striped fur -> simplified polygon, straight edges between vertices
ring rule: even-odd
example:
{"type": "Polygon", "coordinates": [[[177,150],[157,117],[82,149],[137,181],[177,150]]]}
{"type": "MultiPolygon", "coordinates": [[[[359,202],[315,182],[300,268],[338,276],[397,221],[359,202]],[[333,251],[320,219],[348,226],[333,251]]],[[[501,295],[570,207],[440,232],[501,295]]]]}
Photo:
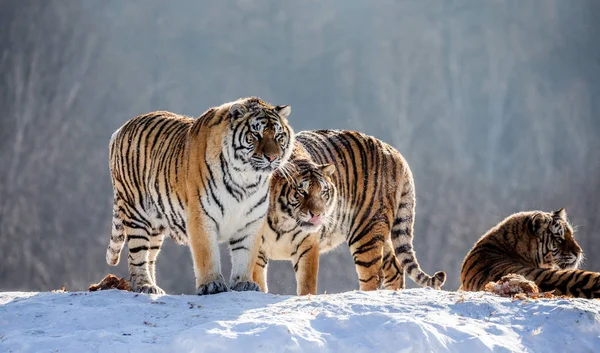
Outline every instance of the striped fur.
{"type": "MultiPolygon", "coordinates": [[[[404,289],[404,272],[419,285],[440,288],[445,281],[445,272],[438,272],[432,277],[420,270],[412,244],[415,207],[414,181],[408,164],[399,152],[387,144],[375,138],[357,132],[347,131],[319,130],[302,132],[296,135],[296,142],[293,155],[288,165],[295,167],[298,176],[306,176],[306,171],[318,169],[320,165],[329,164],[335,166],[335,173],[325,179],[331,183],[335,201],[326,211],[323,224],[319,228],[304,227],[303,210],[291,212],[285,210],[294,209],[297,203],[293,197],[294,184],[299,184],[294,175],[288,178],[274,178],[271,183],[271,202],[268,217],[268,226],[263,234],[264,243],[260,249],[254,276],[263,291],[267,291],[266,272],[268,259],[284,259],[293,261],[297,280],[297,294],[316,294],[319,253],[328,251],[346,241],[350,248],[355,264],[361,290],[375,290],[381,285],[387,289],[404,289]]],[[[326,184],[318,176],[312,179],[315,184],[326,184]]],[[[321,191],[317,186],[316,193],[321,191]]]]}
{"type": "Polygon", "coordinates": [[[283,260],[291,260],[296,274],[298,295],[316,293],[316,283],[319,253],[329,250],[325,240],[321,245],[319,234],[323,223],[327,222],[334,209],[336,201],[336,189],[330,178],[335,171],[331,164],[320,165],[313,163],[309,158],[299,156],[297,147],[290,160],[282,171],[275,174],[271,181],[270,202],[266,229],[263,233],[261,246],[254,273],[254,279],[261,287],[263,291],[267,292],[266,274],[268,259],[283,260]]]}
{"type": "Polygon", "coordinates": [[[112,234],[106,255],[107,264],[116,265],[126,239],[129,247],[128,258],[132,289],[149,293],[164,293],[156,284],[155,262],[165,235],[170,236],[177,244],[188,244],[192,253],[198,294],[211,294],[229,290],[221,274],[218,242],[229,241],[232,260],[232,271],[229,286],[235,290],[258,290],[258,285],[252,281],[252,271],[257,249],[255,236],[262,231],[268,206],[269,181],[274,170],[285,163],[291,154],[294,134],[287,122],[290,106],[271,106],[257,98],[245,98],[209,109],[198,120],[166,112],[155,112],[133,118],[113,134],[110,143],[110,168],[114,192],[113,223],[112,234]]]}
{"type": "Polygon", "coordinates": [[[570,295],[576,297],[593,298],[600,297],[600,273],[577,270],[583,257],[582,249],[575,240],[573,229],[567,220],[566,210],[562,209],[555,212],[530,211],[513,214],[501,222],[481,237],[464,259],[461,272],[461,290],[474,291],[482,290],[488,282],[495,281],[510,273],[519,274],[536,283],[541,291],[552,291],[558,295],[570,295]]]}

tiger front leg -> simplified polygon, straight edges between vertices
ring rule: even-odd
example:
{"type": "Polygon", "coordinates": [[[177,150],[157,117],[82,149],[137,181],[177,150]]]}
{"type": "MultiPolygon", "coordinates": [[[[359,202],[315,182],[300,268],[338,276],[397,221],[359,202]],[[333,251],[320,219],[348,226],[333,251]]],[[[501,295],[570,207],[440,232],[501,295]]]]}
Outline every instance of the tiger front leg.
{"type": "Polygon", "coordinates": [[[293,255],[292,260],[294,267],[297,285],[297,295],[306,295],[311,294],[315,295],[317,291],[319,260],[319,234],[312,234],[305,238],[296,248],[293,255]]]}
{"type": "Polygon", "coordinates": [[[261,249],[258,253],[258,257],[257,257],[253,272],[253,281],[257,283],[262,291],[266,293],[268,292],[267,280],[267,276],[268,260],[266,253],[261,249]]]}
{"type": "Polygon", "coordinates": [[[205,221],[208,217],[200,210],[194,210],[191,206],[192,210],[188,214],[188,221],[187,228],[189,244],[193,259],[197,293],[199,295],[205,295],[221,293],[229,290],[221,273],[221,269],[217,233],[214,225],[205,221]]]}
{"type": "MultiPolygon", "coordinates": [[[[260,234],[262,234],[263,224],[257,226],[248,226],[239,233],[233,236],[229,241],[229,245],[232,267],[230,281],[230,286],[233,291],[261,291],[259,284],[253,281],[253,276],[258,256],[260,234]]],[[[265,222],[256,222],[260,224],[265,222]]]]}

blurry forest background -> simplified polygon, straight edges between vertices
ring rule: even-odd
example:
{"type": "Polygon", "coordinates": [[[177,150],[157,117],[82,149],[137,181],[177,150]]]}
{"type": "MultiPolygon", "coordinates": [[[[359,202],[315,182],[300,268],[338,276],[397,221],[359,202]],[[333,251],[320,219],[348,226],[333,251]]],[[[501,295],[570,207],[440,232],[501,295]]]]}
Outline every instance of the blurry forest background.
{"type": "MultiPolygon", "coordinates": [[[[588,256],[584,267],[600,272],[600,115],[600,1],[520,0],[494,1],[361,1],[331,0],[290,2],[273,0],[201,1],[62,1],[0,0],[0,197],[0,290],[84,289],[110,272],[126,276],[126,257],[116,270],[104,262],[110,231],[112,192],[109,176],[107,146],[111,133],[132,116],[155,110],[168,110],[197,117],[209,107],[253,94],[275,104],[292,104],[291,122],[296,130],[331,128],[361,130],[391,143],[407,158],[415,177],[418,196],[415,245],[419,261],[426,271],[446,270],[448,274],[446,289],[457,289],[461,260],[477,239],[492,226],[513,212],[532,209],[553,210],[566,206],[573,224],[580,226],[577,237],[588,256]]],[[[158,262],[158,284],[171,293],[195,293],[190,251],[168,240],[158,262]]],[[[358,288],[358,280],[346,246],[321,257],[319,292],[339,292],[358,288]]],[[[282,262],[270,265],[269,286],[273,293],[296,293],[292,265],[282,262]]],[[[223,250],[222,262],[228,275],[229,255],[223,250]]]]}

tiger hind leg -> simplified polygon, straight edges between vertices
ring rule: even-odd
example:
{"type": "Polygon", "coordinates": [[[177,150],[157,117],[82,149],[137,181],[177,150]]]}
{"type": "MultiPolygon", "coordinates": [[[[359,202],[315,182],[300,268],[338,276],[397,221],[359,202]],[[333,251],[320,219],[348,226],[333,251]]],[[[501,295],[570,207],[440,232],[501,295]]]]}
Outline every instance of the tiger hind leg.
{"type": "Polygon", "coordinates": [[[381,288],[389,290],[397,290],[405,288],[404,274],[404,270],[401,265],[394,253],[393,247],[390,241],[386,241],[384,244],[383,254],[382,275],[382,279],[381,288]]]}
{"type": "Polygon", "coordinates": [[[156,275],[156,270],[155,270],[157,258],[161,248],[165,235],[163,234],[164,228],[153,230],[150,239],[150,243],[148,265],[149,267],[150,277],[152,281],[155,285],[157,284],[156,275]]]}
{"type": "Polygon", "coordinates": [[[142,227],[131,227],[125,226],[125,231],[127,235],[128,247],[129,248],[128,263],[130,277],[130,281],[133,291],[152,294],[164,294],[164,291],[156,285],[152,278],[150,270],[150,259],[151,237],[152,231],[142,227]]]}
{"type": "Polygon", "coordinates": [[[355,265],[358,276],[360,290],[366,291],[377,290],[381,281],[381,273],[383,261],[383,252],[385,237],[389,232],[389,225],[381,222],[371,226],[366,224],[365,228],[370,228],[366,235],[358,230],[356,235],[349,238],[348,241],[350,249],[355,265]]]}

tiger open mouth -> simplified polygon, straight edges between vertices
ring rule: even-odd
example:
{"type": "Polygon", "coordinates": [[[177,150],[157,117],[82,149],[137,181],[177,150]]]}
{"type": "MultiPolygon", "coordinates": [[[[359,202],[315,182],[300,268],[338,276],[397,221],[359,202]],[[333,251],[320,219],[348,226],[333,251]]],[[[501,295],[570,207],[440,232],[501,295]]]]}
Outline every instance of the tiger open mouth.
{"type": "Polygon", "coordinates": [[[311,218],[306,221],[302,220],[301,219],[299,223],[301,227],[309,229],[316,229],[320,227],[323,223],[322,217],[313,215],[311,218]]]}
{"type": "Polygon", "coordinates": [[[318,230],[320,228],[320,224],[319,226],[313,224],[309,222],[304,221],[300,221],[299,226],[300,224],[300,227],[307,231],[313,232],[318,230]]]}

